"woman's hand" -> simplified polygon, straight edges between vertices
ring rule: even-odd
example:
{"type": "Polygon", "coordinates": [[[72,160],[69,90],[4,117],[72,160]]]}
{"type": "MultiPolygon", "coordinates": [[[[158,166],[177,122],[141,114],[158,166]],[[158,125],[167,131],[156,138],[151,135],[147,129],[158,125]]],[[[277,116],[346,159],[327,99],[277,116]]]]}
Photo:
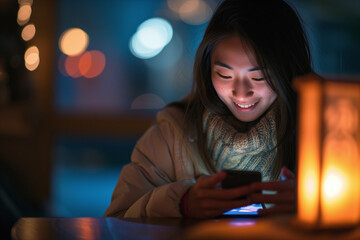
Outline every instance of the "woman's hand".
{"type": "Polygon", "coordinates": [[[224,180],[226,176],[226,172],[221,172],[210,176],[206,175],[199,177],[195,184],[189,189],[188,196],[187,209],[190,216],[194,218],[209,218],[218,216],[227,211],[234,208],[244,206],[251,204],[250,200],[233,200],[247,195],[251,192],[250,186],[247,186],[229,189],[222,189],[218,187],[220,183],[224,180]]]}
{"type": "Polygon", "coordinates": [[[267,209],[259,210],[259,214],[263,215],[279,213],[291,212],[295,210],[295,198],[296,178],[294,174],[290,170],[285,167],[281,168],[281,181],[271,182],[259,182],[251,184],[250,187],[253,192],[249,197],[254,203],[270,203],[275,205],[267,209]],[[269,194],[255,193],[257,192],[261,192],[262,190],[266,190],[275,191],[275,194],[269,194]]]}

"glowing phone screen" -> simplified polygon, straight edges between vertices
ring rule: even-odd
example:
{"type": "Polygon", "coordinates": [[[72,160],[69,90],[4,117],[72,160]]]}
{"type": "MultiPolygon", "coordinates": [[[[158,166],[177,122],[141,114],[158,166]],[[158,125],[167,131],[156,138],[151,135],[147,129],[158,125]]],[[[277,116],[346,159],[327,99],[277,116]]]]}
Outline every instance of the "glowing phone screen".
{"type": "Polygon", "coordinates": [[[255,216],[259,214],[256,212],[260,209],[264,209],[263,208],[262,204],[254,204],[246,206],[243,207],[235,208],[224,213],[223,214],[223,215],[227,215],[232,216],[237,215],[241,216],[242,215],[251,215],[255,216]]]}

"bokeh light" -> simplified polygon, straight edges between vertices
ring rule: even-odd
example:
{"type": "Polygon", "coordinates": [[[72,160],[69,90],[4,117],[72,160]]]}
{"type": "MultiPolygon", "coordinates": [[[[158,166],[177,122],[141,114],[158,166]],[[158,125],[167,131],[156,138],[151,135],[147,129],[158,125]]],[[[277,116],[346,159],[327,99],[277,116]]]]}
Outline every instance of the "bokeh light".
{"type": "Polygon", "coordinates": [[[169,8],[170,9],[174,12],[178,14],[179,12],[180,7],[185,3],[183,2],[189,1],[187,0],[167,0],[167,4],[169,8]]]}
{"type": "Polygon", "coordinates": [[[142,59],[146,59],[151,58],[155,56],[160,53],[165,46],[171,41],[173,35],[173,31],[172,27],[170,23],[164,19],[160,18],[152,18],[142,23],[138,28],[136,33],[131,38],[129,46],[132,53],[137,57],[142,59]]]}
{"type": "Polygon", "coordinates": [[[83,75],[89,72],[93,63],[93,59],[94,60],[91,53],[90,52],[86,52],[80,57],[78,65],[79,72],[83,75]]]}
{"type": "Polygon", "coordinates": [[[212,10],[210,6],[205,2],[201,0],[189,0],[185,2],[184,2],[180,8],[179,11],[179,15],[182,20],[187,23],[193,25],[199,25],[204,23],[208,21],[212,14],[212,10]]]}
{"type": "Polygon", "coordinates": [[[21,35],[24,41],[28,41],[32,39],[35,35],[36,31],[35,25],[34,24],[30,24],[26,26],[25,26],[22,31],[21,35]]]}
{"type": "Polygon", "coordinates": [[[322,194],[324,195],[325,199],[332,200],[336,199],[338,197],[343,193],[346,188],[346,179],[341,172],[336,169],[330,169],[324,173],[324,178],[323,183],[322,194]]]}
{"type": "Polygon", "coordinates": [[[32,5],[33,4],[33,0],[18,0],[18,3],[20,6],[28,4],[26,5],[32,5]]]}
{"type": "Polygon", "coordinates": [[[65,67],[66,73],[70,76],[74,78],[78,78],[81,77],[82,73],[81,75],[78,65],[79,67],[79,64],[81,56],[80,55],[78,56],[68,56],[65,61],[65,67]]]}
{"type": "Polygon", "coordinates": [[[88,51],[83,54],[80,59],[78,67],[81,74],[86,78],[93,78],[101,74],[104,69],[106,64],[106,60],[105,56],[102,52],[95,50],[91,51],[88,51]]]}
{"type": "Polygon", "coordinates": [[[89,39],[88,34],[81,29],[79,28],[72,28],[67,30],[60,36],[59,43],[60,50],[65,54],[69,56],[74,56],[82,54],[86,49],[89,43],[89,39]]]}
{"type": "Polygon", "coordinates": [[[162,50],[162,48],[157,49],[147,48],[140,42],[136,34],[131,38],[129,46],[132,53],[135,56],[142,59],[148,59],[153,57],[159,54],[162,50]]]}
{"type": "Polygon", "coordinates": [[[27,49],[24,55],[25,65],[25,66],[28,70],[33,71],[37,68],[40,62],[39,51],[37,47],[36,46],[32,46],[27,49]]]}
{"type": "Polygon", "coordinates": [[[97,50],[93,50],[91,51],[87,51],[80,55],[75,56],[71,56],[61,55],[58,61],[58,68],[61,73],[65,76],[69,76],[73,78],[85,77],[86,78],[92,78],[96,77],[102,73],[104,69],[106,64],[106,60],[105,55],[101,52],[97,50]]]}
{"type": "Polygon", "coordinates": [[[178,11],[179,14],[182,15],[188,16],[190,15],[194,15],[199,7],[200,3],[200,1],[198,0],[190,0],[186,1],[180,6],[180,7],[178,11]]]}
{"type": "Polygon", "coordinates": [[[139,26],[138,31],[138,36],[139,40],[145,47],[150,48],[156,49],[158,48],[162,48],[167,44],[169,43],[172,37],[173,33],[172,27],[171,26],[169,22],[163,19],[159,18],[153,18],[144,22],[139,26]]]}
{"type": "Polygon", "coordinates": [[[159,96],[155,94],[150,93],[146,93],[139,96],[134,100],[131,106],[131,109],[135,110],[154,109],[160,109],[164,107],[166,105],[163,99],[159,96]]]}
{"type": "Polygon", "coordinates": [[[25,5],[21,5],[18,11],[17,20],[18,24],[21,26],[25,25],[30,19],[32,11],[31,5],[27,4],[23,4],[25,5]]]}

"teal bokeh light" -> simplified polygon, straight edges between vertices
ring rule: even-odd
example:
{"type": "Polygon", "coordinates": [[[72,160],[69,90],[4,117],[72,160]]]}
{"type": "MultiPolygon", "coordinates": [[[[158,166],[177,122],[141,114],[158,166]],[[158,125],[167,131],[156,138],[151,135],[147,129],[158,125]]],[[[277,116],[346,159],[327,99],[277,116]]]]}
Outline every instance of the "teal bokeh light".
{"type": "Polygon", "coordinates": [[[148,59],[154,57],[159,54],[166,45],[171,41],[173,34],[173,29],[171,25],[167,20],[160,18],[151,18],[140,24],[136,33],[132,37],[129,44],[130,49],[133,55],[139,58],[144,59],[148,59]]]}

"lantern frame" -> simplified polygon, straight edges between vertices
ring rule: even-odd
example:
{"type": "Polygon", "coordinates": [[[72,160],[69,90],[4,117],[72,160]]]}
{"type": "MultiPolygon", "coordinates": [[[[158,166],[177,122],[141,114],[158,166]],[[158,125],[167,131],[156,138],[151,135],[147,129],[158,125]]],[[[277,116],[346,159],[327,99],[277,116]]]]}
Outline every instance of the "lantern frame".
{"type": "Polygon", "coordinates": [[[298,94],[298,165],[297,198],[297,222],[306,227],[318,229],[345,228],[354,227],[360,223],[360,77],[342,77],[336,76],[323,78],[315,74],[311,74],[294,79],[294,87],[298,94]]]}

